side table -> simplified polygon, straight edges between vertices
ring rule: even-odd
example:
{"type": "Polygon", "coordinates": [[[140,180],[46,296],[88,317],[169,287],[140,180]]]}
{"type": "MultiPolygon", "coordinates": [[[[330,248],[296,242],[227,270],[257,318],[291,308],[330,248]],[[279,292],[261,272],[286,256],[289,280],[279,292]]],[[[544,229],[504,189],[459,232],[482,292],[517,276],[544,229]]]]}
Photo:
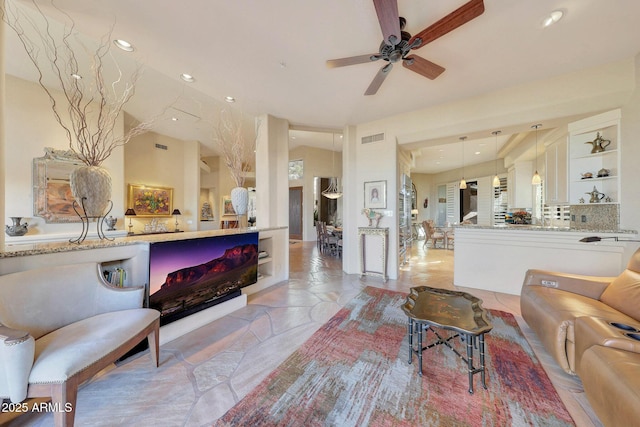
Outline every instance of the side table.
{"type": "Polygon", "coordinates": [[[487,389],[485,378],[485,347],[484,334],[492,330],[493,326],[486,317],[486,310],[481,306],[482,300],[468,293],[464,292],[433,288],[426,286],[410,287],[410,292],[402,309],[408,317],[409,363],[412,363],[413,354],[417,354],[419,365],[419,375],[422,376],[422,353],[427,349],[440,345],[444,345],[450,349],[461,359],[467,363],[467,368],[469,387],[469,393],[473,395],[473,375],[480,373],[483,388],[487,389]],[[466,345],[466,358],[457,351],[449,342],[459,336],[466,345]],[[437,337],[437,341],[427,346],[423,346],[423,335],[430,330],[437,337]],[[480,367],[475,367],[473,361],[473,348],[476,343],[479,351],[480,361],[480,367]],[[449,330],[455,333],[447,337],[442,337],[437,330],[449,330]],[[414,347],[414,337],[418,339],[414,347]]]}
{"type": "Polygon", "coordinates": [[[385,283],[388,279],[387,270],[388,242],[389,236],[389,228],[371,227],[359,227],[358,231],[360,246],[360,273],[361,277],[366,275],[373,276],[382,277],[385,283]],[[381,271],[372,271],[367,269],[367,263],[366,242],[365,238],[368,236],[376,236],[380,238],[381,242],[381,248],[382,252],[381,257],[382,266],[381,271]]]}

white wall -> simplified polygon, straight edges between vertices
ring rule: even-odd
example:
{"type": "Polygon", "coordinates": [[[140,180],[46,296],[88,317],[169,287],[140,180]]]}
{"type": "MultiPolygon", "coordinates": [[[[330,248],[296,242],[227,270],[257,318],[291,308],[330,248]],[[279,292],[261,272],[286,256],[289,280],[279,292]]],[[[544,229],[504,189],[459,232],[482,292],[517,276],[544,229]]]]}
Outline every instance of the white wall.
{"type": "Polygon", "coordinates": [[[636,88],[628,102],[623,105],[621,123],[621,137],[622,141],[621,158],[621,168],[623,176],[621,180],[621,192],[620,229],[632,229],[640,231],[640,195],[638,189],[638,183],[640,179],[640,169],[638,165],[640,158],[640,88],[640,54],[635,57],[635,76],[636,88]]]}
{"type": "MultiPolygon", "coordinates": [[[[40,234],[56,234],[78,237],[82,229],[81,223],[47,224],[44,219],[33,216],[32,162],[34,158],[44,156],[44,147],[51,147],[62,150],[70,149],[65,131],[56,121],[50,106],[50,101],[39,85],[6,74],[6,86],[5,99],[6,105],[5,126],[5,152],[2,160],[5,177],[5,224],[10,223],[8,216],[20,216],[26,218],[29,225],[29,235],[40,234]]],[[[113,203],[112,216],[121,219],[124,213],[124,150],[118,147],[102,165],[108,170],[112,178],[112,199],[113,203]]],[[[115,132],[121,135],[124,127],[122,116],[115,132]]],[[[62,94],[54,91],[55,98],[60,98],[62,94]]],[[[122,230],[123,223],[120,219],[117,226],[122,230]]],[[[19,237],[6,240],[18,241],[19,237]]]]}
{"type": "MultiPolygon", "coordinates": [[[[197,198],[199,194],[199,185],[194,188],[198,190],[195,201],[185,197],[185,163],[193,163],[192,171],[194,167],[199,171],[197,162],[198,158],[192,153],[187,154],[184,141],[151,132],[133,138],[125,147],[123,192],[126,198],[128,184],[138,184],[173,188],[173,208],[179,209],[183,215],[179,220],[181,230],[196,230],[195,225],[186,223],[197,218],[193,215],[197,208],[197,198]],[[156,148],[155,143],[166,146],[167,150],[156,148]]],[[[140,218],[132,217],[135,232],[142,232],[145,224],[151,221],[151,218],[140,218]]],[[[166,223],[169,230],[173,229],[175,221],[174,217],[159,217],[158,219],[166,223]]]]}
{"type": "Polygon", "coordinates": [[[389,227],[389,249],[387,266],[390,279],[396,279],[398,271],[398,203],[397,154],[397,147],[395,135],[389,132],[386,127],[377,125],[363,125],[356,128],[348,128],[344,130],[343,153],[344,199],[348,198],[350,202],[344,201],[344,229],[343,233],[344,249],[343,261],[343,267],[346,273],[354,274],[360,271],[358,252],[359,244],[357,237],[357,228],[368,226],[368,220],[360,213],[364,206],[364,183],[372,181],[386,181],[386,192],[387,208],[379,210],[385,215],[380,222],[379,227],[389,227]],[[367,144],[361,144],[361,137],[385,132],[385,140],[367,144]]]}

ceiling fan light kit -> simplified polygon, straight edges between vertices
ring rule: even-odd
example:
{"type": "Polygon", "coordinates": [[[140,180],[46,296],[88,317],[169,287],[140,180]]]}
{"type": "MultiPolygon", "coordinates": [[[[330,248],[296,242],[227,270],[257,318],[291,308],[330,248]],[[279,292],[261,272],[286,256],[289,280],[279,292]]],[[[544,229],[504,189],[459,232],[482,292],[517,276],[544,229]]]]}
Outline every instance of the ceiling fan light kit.
{"type": "Polygon", "coordinates": [[[327,61],[327,66],[331,68],[353,65],[381,60],[389,62],[380,69],[367,89],[364,95],[374,95],[378,90],[391,70],[394,63],[402,61],[403,67],[432,80],[436,78],[446,70],[441,66],[416,55],[409,55],[410,51],[417,49],[439,38],[484,13],[484,5],[483,0],[471,0],[412,37],[409,33],[403,30],[407,20],[399,15],[397,0],[373,0],[378,19],[383,36],[383,40],[379,48],[379,53],[362,55],[336,59],[327,61]]]}

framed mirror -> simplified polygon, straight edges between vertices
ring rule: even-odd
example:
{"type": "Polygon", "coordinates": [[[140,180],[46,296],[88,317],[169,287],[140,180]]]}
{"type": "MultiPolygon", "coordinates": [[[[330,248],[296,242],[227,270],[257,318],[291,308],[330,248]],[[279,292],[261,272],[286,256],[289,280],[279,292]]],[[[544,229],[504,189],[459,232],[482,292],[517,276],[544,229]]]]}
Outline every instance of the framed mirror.
{"type": "Polygon", "coordinates": [[[71,192],[70,183],[70,173],[83,164],[72,150],[57,150],[46,146],[44,157],[33,158],[33,194],[34,216],[41,217],[48,223],[62,223],[81,222],[80,218],[73,208],[74,199],[71,192]]]}

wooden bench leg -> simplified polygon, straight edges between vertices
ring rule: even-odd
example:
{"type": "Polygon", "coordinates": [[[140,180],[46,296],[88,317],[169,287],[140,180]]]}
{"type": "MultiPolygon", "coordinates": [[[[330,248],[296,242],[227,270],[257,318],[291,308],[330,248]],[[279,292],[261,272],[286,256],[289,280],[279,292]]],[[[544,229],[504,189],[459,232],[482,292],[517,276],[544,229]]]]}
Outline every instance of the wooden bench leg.
{"type": "Polygon", "coordinates": [[[150,352],[153,364],[157,367],[159,366],[159,320],[155,322],[153,331],[147,336],[150,352]]]}
{"type": "Polygon", "coordinates": [[[75,377],[71,377],[64,383],[51,385],[51,404],[53,405],[52,409],[54,412],[54,423],[56,427],[73,427],[74,423],[77,397],[78,385],[77,381],[75,377]]]}

